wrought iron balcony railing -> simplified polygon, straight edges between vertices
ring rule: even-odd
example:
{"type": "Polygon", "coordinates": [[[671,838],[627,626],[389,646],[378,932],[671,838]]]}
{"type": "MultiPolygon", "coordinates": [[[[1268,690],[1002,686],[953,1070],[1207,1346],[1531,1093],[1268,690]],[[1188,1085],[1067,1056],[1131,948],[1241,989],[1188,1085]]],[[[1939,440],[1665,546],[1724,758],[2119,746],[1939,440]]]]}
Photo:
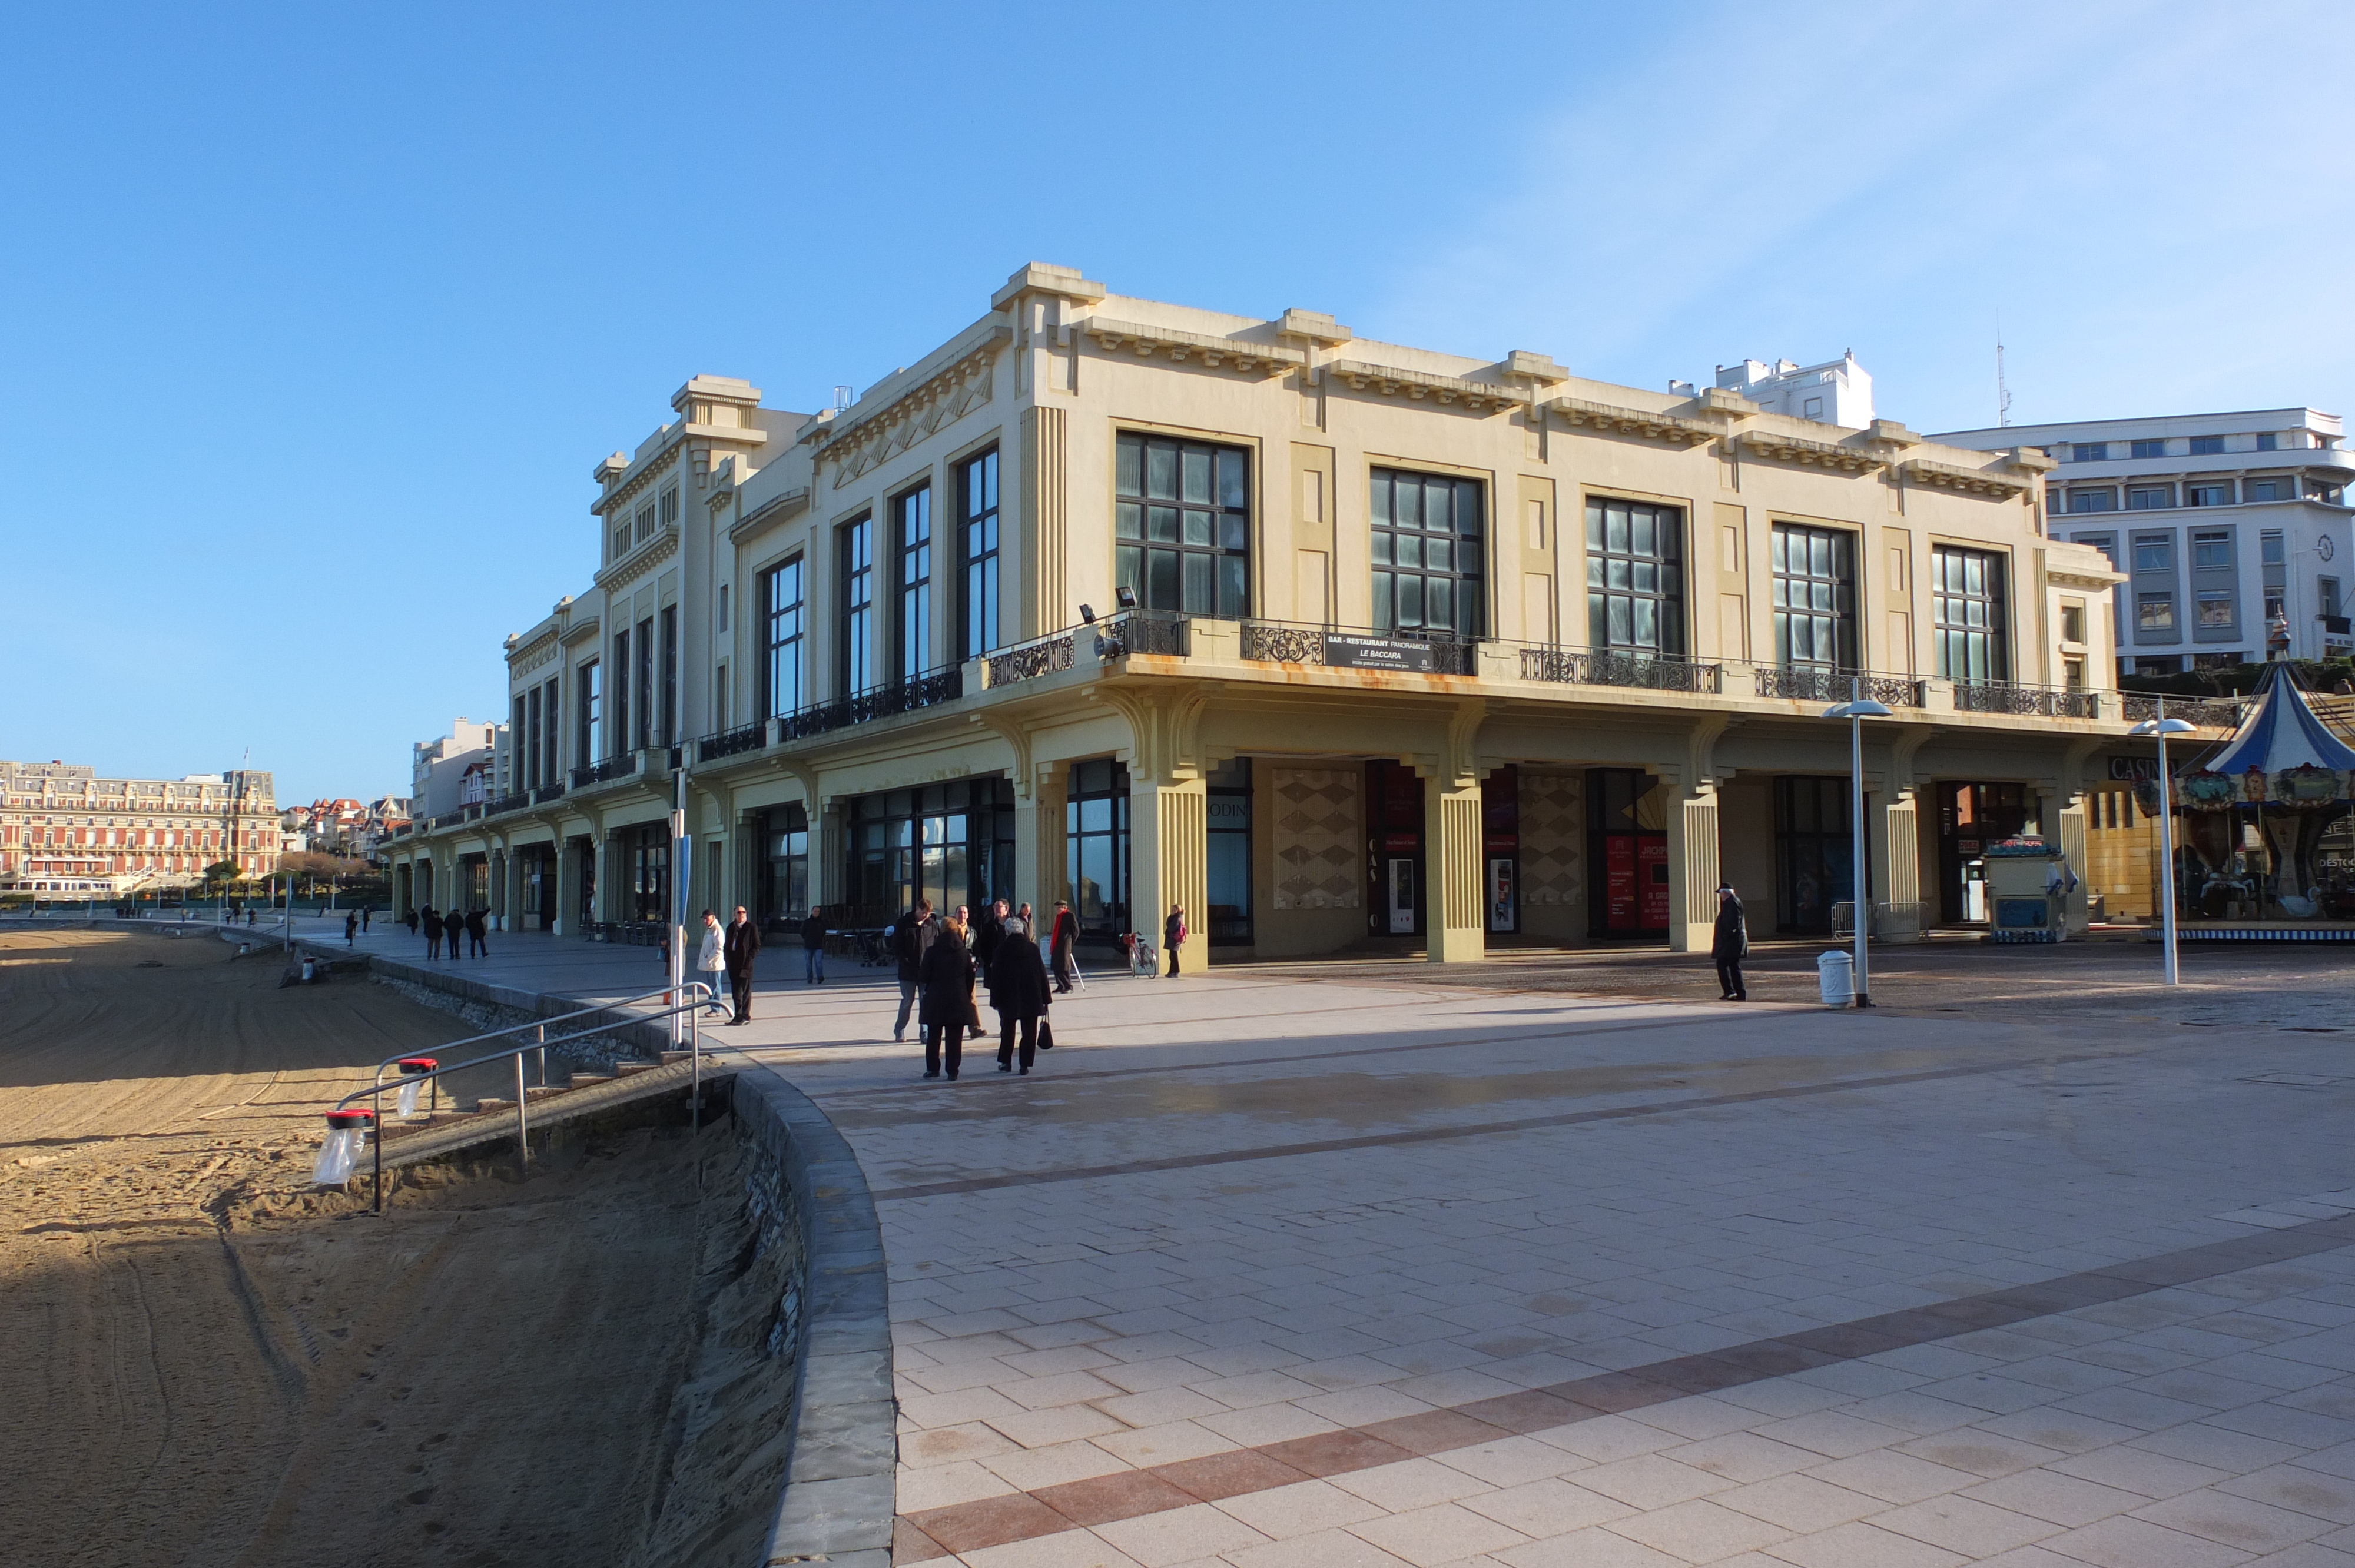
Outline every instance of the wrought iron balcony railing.
{"type": "Polygon", "coordinates": [[[986,657],[987,685],[995,688],[1073,669],[1076,665],[1078,632],[1065,631],[988,653],[986,657]]]}
{"type": "Polygon", "coordinates": [[[2121,702],[2124,720],[2136,724],[2159,717],[2162,701],[2166,717],[2179,719],[2203,728],[2236,729],[2242,715],[2241,704],[2222,700],[2122,694],[2121,702]]]}
{"type": "Polygon", "coordinates": [[[1953,687],[1953,701],[1955,711],[2030,716],[2092,719],[2098,717],[2098,694],[2091,691],[2030,685],[2010,683],[1955,681],[1953,687]]]}
{"type": "Polygon", "coordinates": [[[860,723],[917,710],[957,699],[963,694],[963,666],[951,667],[827,703],[805,707],[778,720],[780,740],[792,740],[826,734],[860,723]]]}
{"type": "Polygon", "coordinates": [[[567,785],[561,780],[557,780],[538,787],[531,792],[531,800],[534,805],[544,805],[561,799],[566,794],[567,785]]]}
{"type": "Polygon", "coordinates": [[[1523,647],[1520,651],[1520,673],[1523,680],[1715,695],[1723,693],[1722,666],[1672,657],[1619,652],[1593,652],[1548,647],[1523,647]]]}
{"type": "Polygon", "coordinates": [[[760,749],[767,744],[768,726],[765,719],[751,725],[701,737],[696,742],[698,761],[706,762],[760,749]]]}
{"type": "Polygon", "coordinates": [[[1843,673],[1821,668],[1754,665],[1755,694],[1762,697],[1792,699],[1831,704],[1849,701],[1852,694],[1894,707],[1923,708],[1925,705],[1925,683],[1915,679],[1853,672],[1843,673]]]}
{"type": "Polygon", "coordinates": [[[641,754],[634,750],[612,757],[593,765],[575,768],[570,772],[571,789],[580,789],[634,776],[640,771],[641,754]]]}
{"type": "Polygon", "coordinates": [[[527,791],[515,793],[489,801],[483,811],[485,816],[494,816],[526,808],[530,802],[530,794],[527,791]]]}

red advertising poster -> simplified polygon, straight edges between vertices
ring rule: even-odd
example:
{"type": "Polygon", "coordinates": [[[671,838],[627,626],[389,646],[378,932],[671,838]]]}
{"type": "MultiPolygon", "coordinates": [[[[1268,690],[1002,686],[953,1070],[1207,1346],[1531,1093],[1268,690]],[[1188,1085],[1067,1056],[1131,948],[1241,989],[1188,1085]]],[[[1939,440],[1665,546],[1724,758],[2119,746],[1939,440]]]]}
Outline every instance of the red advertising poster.
{"type": "Polygon", "coordinates": [[[1637,929],[1636,879],[1636,840],[1627,834],[1612,834],[1605,838],[1605,885],[1606,928],[1615,931],[1637,929]]]}
{"type": "Polygon", "coordinates": [[[1668,846],[1665,837],[1642,839],[1638,843],[1637,861],[1641,909],[1641,925],[1644,928],[1659,929],[1668,927],[1670,918],[1670,892],[1668,846]]]}

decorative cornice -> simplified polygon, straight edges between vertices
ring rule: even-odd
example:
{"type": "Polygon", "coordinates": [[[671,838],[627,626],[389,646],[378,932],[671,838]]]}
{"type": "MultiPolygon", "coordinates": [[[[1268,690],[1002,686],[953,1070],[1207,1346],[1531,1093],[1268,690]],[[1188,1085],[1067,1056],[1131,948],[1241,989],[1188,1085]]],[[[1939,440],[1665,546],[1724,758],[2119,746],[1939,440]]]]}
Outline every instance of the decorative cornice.
{"type": "Polygon", "coordinates": [[[2080,588],[2094,590],[2106,590],[2128,580],[2126,573],[2099,573],[2064,568],[2055,569],[2048,567],[2045,576],[2048,582],[2057,586],[2080,588]]]}
{"type": "Polygon", "coordinates": [[[1370,390],[1383,397],[1404,396],[1413,400],[1434,399],[1444,404],[1463,403],[1470,412],[1492,413],[1529,404],[1523,389],[1436,374],[1348,360],[1337,360],[1323,367],[1328,376],[1340,377],[1357,390],[1370,390]]]}
{"type": "Polygon", "coordinates": [[[680,525],[673,524],[658,527],[653,535],[624,556],[598,572],[593,580],[598,588],[610,592],[637,580],[678,550],[680,525]]]}
{"type": "Polygon", "coordinates": [[[1742,432],[1739,440],[1759,457],[1849,473],[1863,472],[1887,466],[1887,457],[1852,446],[1752,429],[1742,432]]]}
{"type": "Polygon", "coordinates": [[[1715,426],[1670,415],[1564,397],[1553,400],[1547,408],[1560,414],[1572,426],[1585,425],[1599,432],[1630,435],[1689,446],[1716,439],[1721,433],[1715,426]]]}
{"type": "Polygon", "coordinates": [[[837,418],[818,439],[815,460],[837,464],[834,485],[838,488],[962,417],[972,408],[987,404],[994,396],[994,368],[1000,351],[1012,338],[1011,329],[999,323],[979,334],[979,341],[945,367],[868,412],[851,411],[837,418]]]}
{"type": "Polygon", "coordinates": [[[594,639],[600,630],[601,621],[600,617],[589,616],[572,620],[561,631],[560,640],[568,648],[594,639]]]}
{"type": "Polygon", "coordinates": [[[1107,353],[1127,348],[1144,359],[1163,352],[1174,362],[1182,362],[1191,355],[1213,368],[1226,363],[1243,374],[1279,376],[1306,364],[1305,351],[1293,346],[1257,343],[1168,328],[1092,317],[1078,324],[1075,330],[1095,339],[1107,353]]]}
{"type": "Polygon", "coordinates": [[[1944,464],[1919,458],[1906,460],[1898,465],[1901,472],[1911,482],[1929,487],[2009,501],[2033,486],[2033,477],[2017,477],[1988,470],[1977,470],[1944,464]]]}
{"type": "MultiPolygon", "coordinates": [[[[766,430],[755,425],[727,427],[678,422],[671,426],[660,444],[644,457],[631,461],[629,468],[590,508],[592,514],[602,515],[616,506],[634,500],[666,471],[668,463],[685,443],[694,441],[757,449],[770,439],[766,430]]],[[[597,471],[600,479],[606,475],[613,460],[610,458],[597,471]]]]}
{"type": "Polygon", "coordinates": [[[507,660],[511,672],[519,673],[535,667],[545,660],[540,656],[553,654],[559,640],[554,626],[549,626],[509,651],[507,660]]]}
{"type": "Polygon", "coordinates": [[[807,508],[811,500],[811,490],[804,485],[772,498],[730,527],[727,535],[731,543],[741,543],[770,525],[786,521],[807,508]]]}

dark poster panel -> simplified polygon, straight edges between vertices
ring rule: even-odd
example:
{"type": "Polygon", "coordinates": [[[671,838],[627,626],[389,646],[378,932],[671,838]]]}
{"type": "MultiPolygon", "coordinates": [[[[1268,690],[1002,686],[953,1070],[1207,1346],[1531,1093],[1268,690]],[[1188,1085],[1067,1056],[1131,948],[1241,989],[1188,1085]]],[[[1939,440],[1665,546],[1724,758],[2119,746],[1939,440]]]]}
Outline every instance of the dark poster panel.
{"type": "Polygon", "coordinates": [[[1423,781],[1412,768],[1385,758],[1367,764],[1369,854],[1369,930],[1375,936],[1412,936],[1423,932],[1423,781]]]}

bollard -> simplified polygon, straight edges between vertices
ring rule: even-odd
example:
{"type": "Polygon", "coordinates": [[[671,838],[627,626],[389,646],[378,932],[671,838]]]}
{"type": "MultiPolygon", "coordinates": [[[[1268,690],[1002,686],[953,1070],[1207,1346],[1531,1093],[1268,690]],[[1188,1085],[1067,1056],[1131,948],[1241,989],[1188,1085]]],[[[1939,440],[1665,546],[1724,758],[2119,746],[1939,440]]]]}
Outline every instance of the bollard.
{"type": "Polygon", "coordinates": [[[314,1185],[342,1187],[347,1182],[375,1118],[370,1111],[354,1108],[325,1113],[329,1130],[314,1167],[314,1185]]]}
{"type": "Polygon", "coordinates": [[[315,962],[314,957],[306,953],[303,959],[301,973],[302,981],[306,984],[315,982],[315,962]]]}
{"type": "Polygon", "coordinates": [[[1826,1006],[1845,1008],[1853,1004],[1853,957],[1846,951],[1834,950],[1820,954],[1817,960],[1821,1001],[1826,1006]]]}

